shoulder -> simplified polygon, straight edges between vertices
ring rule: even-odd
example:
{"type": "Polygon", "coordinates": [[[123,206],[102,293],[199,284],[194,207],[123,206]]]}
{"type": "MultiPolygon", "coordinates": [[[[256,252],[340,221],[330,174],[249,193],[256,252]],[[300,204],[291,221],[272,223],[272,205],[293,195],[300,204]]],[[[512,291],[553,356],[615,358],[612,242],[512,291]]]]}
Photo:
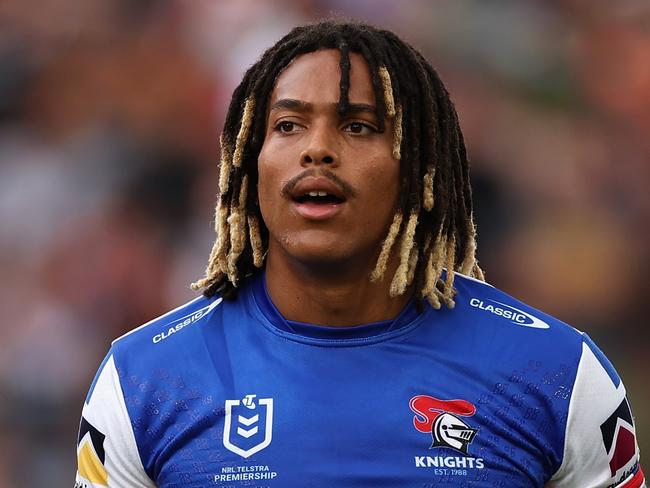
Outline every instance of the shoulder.
{"type": "Polygon", "coordinates": [[[115,340],[88,394],[88,411],[103,412],[119,419],[122,431],[112,426],[118,422],[104,422],[108,430],[118,433],[127,430],[139,453],[142,468],[150,479],[156,479],[155,454],[163,444],[160,437],[148,435],[153,431],[163,431],[169,422],[177,426],[187,423],[188,406],[192,402],[205,400],[206,383],[211,376],[204,374],[212,366],[212,357],[206,346],[205,335],[207,329],[218,329],[222,324],[223,302],[220,297],[208,298],[201,296],[136,328],[115,340]]]}
{"type": "Polygon", "coordinates": [[[537,309],[511,296],[488,283],[457,273],[455,282],[458,292],[455,302],[465,308],[483,323],[500,323],[505,321],[521,327],[556,332],[567,332],[574,335],[580,334],[575,329],[562,321],[537,309]]]}
{"type": "Polygon", "coordinates": [[[474,335],[492,341],[502,347],[507,344],[525,349],[530,348],[540,352],[545,352],[554,357],[561,358],[565,361],[572,357],[577,359],[581,356],[583,344],[586,337],[582,332],[562,321],[517,299],[489,284],[460,274],[456,274],[455,285],[458,292],[455,299],[456,304],[452,316],[470,328],[474,335]]]}
{"type": "Polygon", "coordinates": [[[538,361],[544,373],[540,385],[551,387],[548,396],[561,414],[555,421],[561,429],[560,435],[562,448],[559,454],[560,465],[547,486],[557,488],[580,486],[619,486],[634,487],[643,486],[643,474],[640,468],[638,447],[636,442],[634,421],[623,383],[612,364],[587,334],[537,309],[526,304],[486,283],[457,274],[456,285],[456,306],[451,316],[456,316],[453,325],[466,328],[478,342],[486,344],[482,350],[492,363],[498,361],[501,368],[531,360],[538,361]]]}
{"type": "Polygon", "coordinates": [[[197,340],[196,330],[192,333],[192,329],[199,328],[209,322],[222,304],[222,298],[216,296],[208,298],[200,296],[126,333],[113,341],[111,349],[119,364],[125,356],[132,354],[143,355],[167,355],[171,351],[179,349],[179,345],[197,340]]]}
{"type": "Polygon", "coordinates": [[[573,358],[571,362],[577,371],[580,365],[583,375],[588,373],[590,365],[608,378],[617,388],[621,381],[615,369],[605,355],[587,334],[560,320],[513,297],[489,284],[457,273],[456,281],[458,292],[456,299],[456,308],[465,321],[469,320],[481,334],[501,342],[512,343],[525,350],[529,348],[542,352],[566,362],[573,358]]]}
{"type": "Polygon", "coordinates": [[[501,362],[509,364],[511,359],[533,359],[547,364],[541,367],[556,376],[561,375],[567,388],[566,394],[575,394],[575,384],[580,380],[596,377],[607,379],[608,383],[618,388],[621,381],[615,369],[605,355],[587,334],[560,320],[525,303],[488,284],[459,274],[456,280],[457,295],[455,307],[451,316],[455,315],[454,325],[467,328],[475,340],[480,344],[485,344],[484,349],[486,356],[499,357],[501,362]]]}
{"type": "Polygon", "coordinates": [[[169,383],[182,386],[183,377],[180,381],[170,372],[202,367],[205,362],[195,366],[193,356],[187,353],[188,349],[198,350],[197,346],[201,343],[198,329],[210,321],[221,302],[220,298],[199,297],[127,333],[113,342],[90,387],[83,409],[77,447],[78,459],[77,483],[81,486],[107,486],[109,478],[112,486],[128,486],[144,488],[154,486],[155,473],[149,452],[152,445],[147,443],[146,429],[157,427],[149,419],[156,408],[162,412],[164,405],[154,407],[162,398],[163,392],[169,383]]]}
{"type": "Polygon", "coordinates": [[[122,390],[127,397],[145,399],[149,391],[158,387],[171,376],[184,376],[198,372],[209,360],[206,350],[205,335],[207,329],[219,329],[223,324],[222,316],[225,303],[222,298],[201,296],[160,316],[136,328],[113,341],[109,353],[112,357],[122,390]]]}

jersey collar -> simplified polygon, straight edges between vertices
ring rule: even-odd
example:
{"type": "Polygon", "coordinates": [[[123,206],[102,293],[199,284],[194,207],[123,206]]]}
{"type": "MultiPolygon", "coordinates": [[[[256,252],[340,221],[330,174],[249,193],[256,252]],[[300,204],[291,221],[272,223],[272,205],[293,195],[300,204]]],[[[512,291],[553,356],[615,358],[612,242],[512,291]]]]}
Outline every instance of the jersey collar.
{"type": "Polygon", "coordinates": [[[317,341],[352,342],[365,341],[375,339],[381,340],[396,335],[414,323],[423,314],[419,314],[413,300],[409,301],[397,317],[391,320],[375,322],[346,327],[320,325],[286,320],[282,315],[270,298],[266,285],[265,273],[261,273],[252,280],[250,291],[251,297],[257,307],[268,323],[278,332],[298,340],[303,339],[307,340],[312,339],[317,341]]]}

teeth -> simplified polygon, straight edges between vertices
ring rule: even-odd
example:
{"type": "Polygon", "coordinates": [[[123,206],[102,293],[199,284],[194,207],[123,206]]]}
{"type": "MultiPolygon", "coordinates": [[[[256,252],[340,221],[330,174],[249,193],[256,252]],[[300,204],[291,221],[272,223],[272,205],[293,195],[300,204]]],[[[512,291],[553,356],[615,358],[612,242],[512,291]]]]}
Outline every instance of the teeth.
{"type": "Polygon", "coordinates": [[[314,197],[318,196],[319,192],[313,191],[312,191],[308,193],[309,196],[314,197]]]}
{"type": "Polygon", "coordinates": [[[317,196],[323,197],[327,196],[327,192],[323,191],[311,191],[307,194],[311,197],[319,197],[317,196]]]}
{"type": "Polygon", "coordinates": [[[327,196],[327,192],[321,191],[318,192],[318,196],[324,197],[322,196],[327,196]]]}

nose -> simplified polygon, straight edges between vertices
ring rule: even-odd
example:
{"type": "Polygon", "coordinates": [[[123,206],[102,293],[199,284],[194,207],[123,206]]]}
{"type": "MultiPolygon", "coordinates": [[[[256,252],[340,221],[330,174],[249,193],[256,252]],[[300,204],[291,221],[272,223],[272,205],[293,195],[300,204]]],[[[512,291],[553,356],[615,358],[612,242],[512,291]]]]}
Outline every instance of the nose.
{"type": "Polygon", "coordinates": [[[329,133],[328,129],[312,127],[312,136],[308,140],[307,145],[300,155],[300,159],[301,165],[306,166],[312,164],[324,164],[336,167],[339,163],[339,158],[335,143],[333,140],[333,135],[329,133]]]}

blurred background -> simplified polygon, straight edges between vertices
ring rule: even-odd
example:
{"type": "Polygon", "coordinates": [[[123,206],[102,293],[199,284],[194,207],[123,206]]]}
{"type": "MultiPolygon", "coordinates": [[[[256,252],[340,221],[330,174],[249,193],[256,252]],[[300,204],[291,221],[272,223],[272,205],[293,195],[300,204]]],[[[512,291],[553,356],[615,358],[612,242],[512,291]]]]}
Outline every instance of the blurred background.
{"type": "Polygon", "coordinates": [[[650,283],[650,4],[645,0],[486,1],[302,0],[285,1],[3,0],[0,9],[0,353],[0,487],[72,486],[75,467],[75,441],[81,406],[89,384],[112,339],[195,296],[188,284],[202,275],[214,237],[211,223],[217,182],[218,136],[232,91],[248,65],[294,25],[331,15],[362,19],[393,30],[421,50],[442,75],[456,103],[471,157],[479,233],[479,257],[491,283],[589,333],[609,356],[625,380],[636,416],[640,446],[650,467],[650,283]]]}

